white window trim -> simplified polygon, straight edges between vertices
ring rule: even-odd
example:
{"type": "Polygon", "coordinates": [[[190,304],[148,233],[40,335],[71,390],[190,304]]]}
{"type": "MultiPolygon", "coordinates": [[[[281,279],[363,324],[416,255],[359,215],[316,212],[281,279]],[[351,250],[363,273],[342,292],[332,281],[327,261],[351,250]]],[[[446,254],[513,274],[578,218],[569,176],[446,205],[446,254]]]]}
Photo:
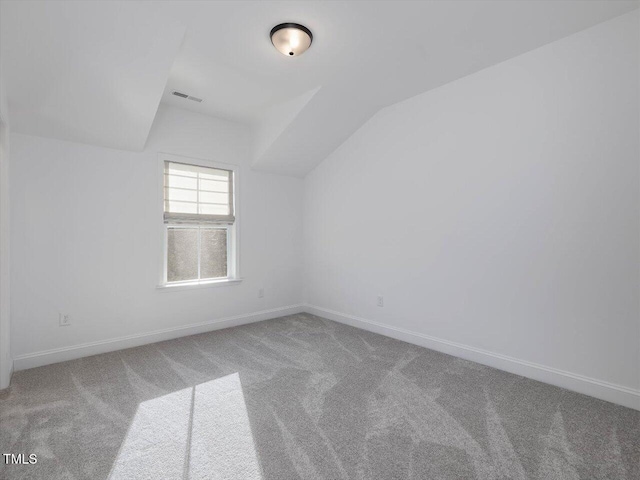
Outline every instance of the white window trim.
{"type": "Polygon", "coordinates": [[[179,282],[157,285],[156,289],[163,291],[175,291],[188,290],[202,288],[220,287],[227,286],[237,285],[241,283],[243,279],[233,279],[226,278],[222,279],[217,279],[201,281],[179,282]]]}
{"type": "Polygon", "coordinates": [[[187,289],[207,287],[215,287],[239,284],[242,280],[240,273],[240,251],[239,247],[240,231],[240,185],[239,166],[207,160],[161,153],[158,156],[158,171],[159,213],[158,217],[162,233],[157,237],[161,239],[162,246],[160,250],[162,254],[159,271],[159,282],[156,288],[171,291],[175,291],[187,289]],[[227,245],[227,277],[202,280],[178,282],[167,282],[167,226],[164,222],[164,167],[165,161],[175,162],[212,168],[231,170],[233,174],[233,189],[235,220],[234,224],[227,227],[228,232],[227,245]]]}

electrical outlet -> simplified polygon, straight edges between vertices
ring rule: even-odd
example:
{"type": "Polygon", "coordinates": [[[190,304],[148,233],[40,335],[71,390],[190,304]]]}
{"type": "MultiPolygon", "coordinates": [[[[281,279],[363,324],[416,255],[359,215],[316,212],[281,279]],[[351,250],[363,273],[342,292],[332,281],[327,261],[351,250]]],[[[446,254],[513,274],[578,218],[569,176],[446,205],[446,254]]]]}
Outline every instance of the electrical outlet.
{"type": "Polygon", "coordinates": [[[383,296],[378,296],[377,299],[377,306],[379,307],[383,307],[384,305],[384,301],[383,296]]]}
{"type": "Polygon", "coordinates": [[[69,314],[65,314],[61,313],[59,315],[59,326],[67,326],[71,325],[71,320],[69,314]]]}
{"type": "Polygon", "coordinates": [[[264,296],[264,288],[260,288],[258,291],[258,298],[263,298],[264,296]]]}

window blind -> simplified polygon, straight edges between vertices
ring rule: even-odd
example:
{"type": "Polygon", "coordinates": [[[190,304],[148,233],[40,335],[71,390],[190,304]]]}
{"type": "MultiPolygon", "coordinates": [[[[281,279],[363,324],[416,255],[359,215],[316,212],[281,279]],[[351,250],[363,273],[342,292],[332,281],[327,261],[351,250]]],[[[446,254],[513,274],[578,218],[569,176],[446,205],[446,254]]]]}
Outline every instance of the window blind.
{"type": "Polygon", "coordinates": [[[233,224],[235,220],[233,200],[233,171],[165,161],[164,168],[164,223],[233,224]]]}

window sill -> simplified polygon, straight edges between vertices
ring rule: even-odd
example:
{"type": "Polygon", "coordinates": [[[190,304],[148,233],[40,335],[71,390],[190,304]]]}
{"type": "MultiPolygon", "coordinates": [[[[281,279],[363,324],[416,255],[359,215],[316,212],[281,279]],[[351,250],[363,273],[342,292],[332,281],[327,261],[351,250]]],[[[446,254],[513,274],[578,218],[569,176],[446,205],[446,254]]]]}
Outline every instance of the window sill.
{"type": "Polygon", "coordinates": [[[206,288],[227,286],[236,285],[242,282],[243,278],[228,279],[193,282],[186,282],[157,285],[156,289],[160,291],[176,291],[197,289],[202,288],[206,288]]]}

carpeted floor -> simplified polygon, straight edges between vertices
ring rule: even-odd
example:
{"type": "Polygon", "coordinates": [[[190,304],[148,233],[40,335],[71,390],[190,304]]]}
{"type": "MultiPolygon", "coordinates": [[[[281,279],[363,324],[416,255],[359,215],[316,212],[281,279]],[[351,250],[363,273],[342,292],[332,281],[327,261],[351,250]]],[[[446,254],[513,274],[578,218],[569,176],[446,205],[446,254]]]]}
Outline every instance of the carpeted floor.
{"type": "Polygon", "coordinates": [[[0,393],[0,453],[37,454],[37,464],[0,466],[1,479],[172,479],[176,478],[255,479],[546,479],[640,479],[640,412],[309,315],[300,314],[15,373],[10,389],[0,393]]]}

